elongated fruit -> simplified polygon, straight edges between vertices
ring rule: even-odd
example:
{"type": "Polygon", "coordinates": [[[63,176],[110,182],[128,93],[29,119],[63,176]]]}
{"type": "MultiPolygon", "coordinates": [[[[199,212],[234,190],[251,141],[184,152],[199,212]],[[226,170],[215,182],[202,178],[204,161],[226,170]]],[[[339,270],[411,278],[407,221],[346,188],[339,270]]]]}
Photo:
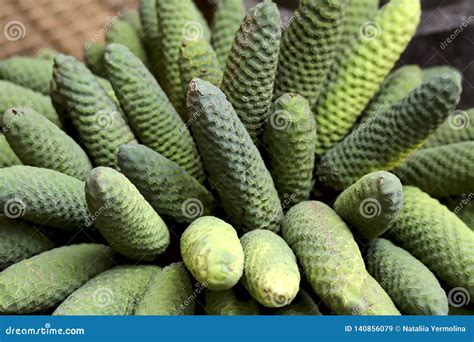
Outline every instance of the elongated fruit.
{"type": "Polygon", "coordinates": [[[277,315],[294,316],[317,316],[322,315],[319,310],[318,306],[307,292],[302,289],[301,288],[294,300],[291,304],[287,306],[282,308],[276,312],[277,315]]]}
{"type": "Polygon", "coordinates": [[[136,31],[132,25],[124,20],[119,20],[114,23],[106,33],[106,41],[108,45],[115,43],[120,44],[125,46],[137,57],[146,65],[148,64],[148,59],[147,54],[143,45],[140,38],[139,32],[136,31]]]}
{"type": "Polygon", "coordinates": [[[5,135],[0,133],[0,168],[8,167],[10,166],[17,165],[21,165],[22,163],[20,159],[18,157],[14,152],[8,143],[7,139],[6,139],[5,135]]]}
{"type": "Polygon", "coordinates": [[[247,294],[243,293],[237,293],[234,288],[229,290],[219,291],[215,291],[207,290],[205,294],[205,303],[204,310],[206,315],[223,316],[237,316],[258,315],[259,313],[257,302],[247,294]]]}
{"type": "Polygon", "coordinates": [[[379,0],[361,0],[353,1],[349,0],[347,3],[346,10],[344,14],[343,27],[340,42],[340,50],[345,50],[350,48],[352,40],[357,39],[358,36],[365,33],[369,28],[369,34],[371,29],[370,23],[377,13],[379,8],[379,0]]]}
{"type": "Polygon", "coordinates": [[[423,148],[427,148],[456,143],[468,141],[474,141],[474,108],[466,110],[456,110],[451,113],[443,124],[434,132],[429,137],[423,147],[423,148]]]}
{"type": "Polygon", "coordinates": [[[30,89],[45,95],[49,95],[49,86],[52,76],[52,62],[50,61],[35,58],[19,56],[15,56],[0,61],[0,78],[14,83],[30,89]]]}
{"type": "Polygon", "coordinates": [[[453,199],[449,200],[445,205],[458,216],[470,229],[474,231],[474,194],[470,193],[472,194],[467,194],[469,195],[464,194],[460,197],[453,199]]]}
{"type": "Polygon", "coordinates": [[[39,59],[54,62],[55,55],[59,54],[59,52],[53,48],[49,47],[44,47],[39,49],[38,49],[35,54],[35,57],[39,59]]]}
{"type": "Polygon", "coordinates": [[[93,42],[85,45],[84,50],[84,61],[88,68],[95,74],[99,76],[105,76],[105,72],[106,72],[104,64],[104,57],[106,45],[102,42],[93,42]]]}

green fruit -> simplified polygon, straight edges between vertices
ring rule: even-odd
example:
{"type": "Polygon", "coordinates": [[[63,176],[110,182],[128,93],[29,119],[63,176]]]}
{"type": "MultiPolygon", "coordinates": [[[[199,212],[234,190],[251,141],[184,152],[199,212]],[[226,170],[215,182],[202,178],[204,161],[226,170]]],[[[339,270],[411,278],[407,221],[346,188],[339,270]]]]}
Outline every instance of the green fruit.
{"type": "Polygon", "coordinates": [[[211,43],[217,55],[221,67],[225,67],[227,60],[227,58],[232,48],[235,36],[240,26],[241,22],[244,18],[246,14],[245,4],[243,0],[222,0],[217,3],[217,7],[214,11],[212,23],[212,30],[211,43]]]}
{"type": "Polygon", "coordinates": [[[435,197],[441,197],[454,196],[474,192],[474,141],[469,141],[459,143],[418,150],[412,154],[400,165],[393,171],[405,185],[413,185],[435,197]]]}
{"type": "Polygon", "coordinates": [[[201,182],[205,179],[199,156],[190,133],[155,79],[144,65],[126,47],[116,44],[112,44],[107,47],[105,61],[109,78],[112,84],[131,125],[138,138],[142,143],[178,164],[201,182]]]}
{"type": "Polygon", "coordinates": [[[469,293],[472,302],[474,298],[474,270],[473,266],[474,256],[474,233],[451,211],[429,195],[414,187],[406,186],[404,190],[404,205],[397,220],[393,224],[389,238],[406,250],[423,263],[440,279],[450,287],[461,287],[469,293]]]}
{"type": "Polygon", "coordinates": [[[419,0],[392,0],[382,8],[372,20],[366,23],[361,34],[351,42],[350,52],[343,58],[338,59],[338,64],[334,66],[329,74],[325,91],[321,93],[313,110],[315,114],[318,131],[318,138],[316,148],[316,157],[321,157],[328,150],[344,138],[374,95],[378,92],[383,81],[397,61],[414,34],[419,23],[421,9],[419,0]]]}
{"type": "Polygon", "coordinates": [[[426,83],[411,92],[399,102],[393,105],[386,111],[355,130],[340,143],[332,148],[322,159],[316,169],[321,180],[326,184],[337,190],[341,190],[348,186],[364,175],[373,171],[384,170],[390,170],[398,165],[413,151],[423,144],[426,139],[446,118],[459,100],[461,89],[460,79],[457,74],[445,74],[426,83]]]}
{"type": "Polygon", "coordinates": [[[49,47],[45,47],[38,49],[35,55],[36,58],[43,60],[49,61],[53,63],[56,55],[60,53],[59,52],[53,48],[49,47]]]}
{"type": "Polygon", "coordinates": [[[252,138],[253,142],[257,144],[262,135],[271,104],[279,53],[281,30],[281,20],[276,4],[269,0],[265,0],[250,9],[241,24],[236,36],[225,67],[221,88],[224,93],[252,138]]]}
{"type": "Polygon", "coordinates": [[[152,260],[165,251],[171,240],[167,226],[161,218],[146,201],[133,184],[122,174],[110,168],[102,167],[94,168],[86,180],[85,189],[85,194],[88,207],[97,228],[114,250],[132,259],[152,260]]]}
{"type": "Polygon", "coordinates": [[[300,275],[295,255],[282,238],[271,231],[265,230],[255,230],[245,234],[240,240],[244,252],[245,260],[244,272],[242,278],[242,282],[253,298],[266,307],[282,307],[291,303],[299,291],[300,275]]]}
{"type": "Polygon", "coordinates": [[[35,58],[19,56],[15,56],[0,61],[0,79],[6,80],[40,93],[45,95],[49,95],[50,82],[52,77],[52,62],[50,61],[35,58]]]}
{"type": "Polygon", "coordinates": [[[429,81],[429,80],[442,74],[455,72],[455,73],[459,74],[460,77],[462,77],[462,73],[457,69],[451,66],[447,65],[440,65],[438,66],[437,66],[426,68],[422,70],[423,82],[429,81]]]}
{"type": "Polygon", "coordinates": [[[162,270],[159,266],[149,265],[127,266],[118,266],[100,274],[75,291],[62,303],[57,308],[52,315],[67,315],[133,315],[136,308],[148,287],[152,279],[162,270]]]}
{"type": "Polygon", "coordinates": [[[474,108],[463,111],[464,110],[456,110],[450,114],[446,121],[434,132],[429,137],[423,147],[424,148],[428,148],[468,141],[474,141],[474,108]]]}
{"type": "Polygon", "coordinates": [[[389,229],[398,215],[403,205],[403,196],[402,185],[399,179],[394,175],[388,172],[382,171],[377,172],[373,172],[364,176],[339,195],[333,205],[334,209],[338,215],[348,223],[353,226],[358,234],[365,239],[369,240],[379,236],[389,229]]]}
{"type": "Polygon", "coordinates": [[[0,168],[3,168],[15,165],[21,165],[22,163],[11,148],[6,139],[4,134],[0,133],[0,168]]]}
{"type": "Polygon", "coordinates": [[[306,277],[313,289],[329,308],[337,314],[384,315],[398,315],[398,311],[386,293],[370,276],[366,270],[359,248],[346,224],[330,207],[321,202],[308,201],[299,203],[287,212],[282,229],[283,237],[295,253],[306,277]]]}
{"type": "Polygon", "coordinates": [[[448,315],[448,300],[444,291],[440,286],[439,282],[430,270],[408,252],[394,245],[390,241],[383,239],[375,239],[370,241],[367,247],[368,251],[366,259],[368,270],[388,293],[398,307],[402,314],[411,315],[448,315]]]}
{"type": "Polygon", "coordinates": [[[446,206],[458,216],[470,229],[474,231],[474,194],[470,194],[466,195],[463,194],[461,197],[450,200],[447,202],[446,206]]]}
{"type": "Polygon", "coordinates": [[[118,155],[118,164],[121,172],[127,176],[149,203],[152,205],[156,212],[164,217],[180,223],[190,223],[199,216],[205,216],[210,214],[216,206],[216,202],[212,194],[194,178],[181,168],[175,163],[156,152],[142,145],[132,144],[121,146],[118,155]]]}
{"type": "Polygon", "coordinates": [[[116,155],[121,144],[136,143],[135,138],[123,115],[96,78],[84,65],[72,57],[60,54],[56,57],[53,72],[54,79],[59,93],[67,106],[68,113],[77,131],[89,154],[97,166],[116,166],[116,155]]]}
{"type": "Polygon", "coordinates": [[[221,220],[215,217],[209,216],[205,216],[197,219],[185,230],[181,238],[180,243],[181,255],[186,266],[196,279],[206,287],[212,290],[224,290],[229,289],[237,283],[242,275],[244,263],[244,254],[236,232],[232,226],[221,220]]]}
{"type": "Polygon", "coordinates": [[[133,28],[137,33],[140,38],[143,36],[143,29],[141,23],[139,14],[137,9],[127,9],[123,15],[123,21],[124,21],[131,25],[133,28]]]}
{"type": "Polygon", "coordinates": [[[45,224],[59,229],[70,230],[78,230],[91,226],[90,216],[85,199],[84,190],[84,182],[75,178],[53,170],[21,165],[0,169],[0,207],[4,209],[4,214],[11,218],[20,218],[41,225],[45,224]]]}
{"type": "Polygon", "coordinates": [[[9,127],[5,131],[5,135],[11,147],[20,158],[24,164],[55,170],[76,178],[83,180],[91,170],[92,166],[87,155],[75,141],[63,131],[44,117],[30,108],[26,107],[15,107],[5,112],[3,116],[3,127],[9,127]]]}
{"type": "Polygon", "coordinates": [[[106,71],[104,64],[104,57],[106,45],[102,42],[92,42],[85,45],[84,50],[84,59],[85,63],[90,70],[95,74],[100,76],[104,76],[106,71]]]}
{"type": "Polygon", "coordinates": [[[125,46],[137,57],[146,65],[148,65],[148,58],[144,47],[140,39],[139,31],[138,33],[131,24],[123,20],[119,20],[114,22],[112,26],[106,31],[106,41],[108,45],[113,43],[120,44],[125,46]]]}
{"type": "Polygon", "coordinates": [[[276,313],[277,315],[294,316],[318,316],[322,315],[317,305],[308,293],[301,288],[293,302],[289,305],[280,309],[276,313]]]}
{"type": "Polygon", "coordinates": [[[100,244],[80,244],[78,245],[71,245],[53,249],[14,264],[0,273],[0,312],[4,314],[12,314],[33,313],[53,307],[61,302],[70,294],[91,278],[111,267],[113,252],[107,247],[100,244]]]}
{"type": "Polygon", "coordinates": [[[188,104],[189,112],[194,119],[191,127],[203,160],[205,168],[209,173],[211,182],[218,192],[223,207],[234,225],[245,232],[254,229],[268,229],[275,232],[279,230],[283,214],[277,192],[270,174],[266,168],[260,154],[231,105],[220,90],[208,82],[196,79],[191,82],[188,97],[188,104]]]}
{"type": "Polygon", "coordinates": [[[182,262],[178,262],[170,265],[164,268],[153,277],[150,282],[148,288],[144,294],[135,311],[135,315],[193,315],[195,310],[195,304],[193,298],[194,294],[189,274],[182,262]]]}
{"type": "Polygon", "coordinates": [[[53,248],[53,244],[50,239],[46,237],[43,233],[33,226],[21,221],[0,217],[0,271],[16,263],[53,248]]]}
{"type": "Polygon", "coordinates": [[[286,93],[293,93],[298,94],[306,98],[312,107],[316,102],[335,56],[339,49],[339,45],[343,24],[344,13],[348,0],[301,0],[299,5],[289,25],[283,33],[274,93],[274,99],[286,93]]]}
{"type": "Polygon", "coordinates": [[[205,293],[205,303],[204,310],[206,315],[223,316],[236,316],[259,315],[258,305],[254,299],[247,295],[238,293],[233,288],[228,290],[220,291],[213,291],[207,290],[205,293]]]}
{"type": "Polygon", "coordinates": [[[377,13],[379,8],[379,0],[362,0],[350,1],[347,2],[346,10],[344,14],[343,27],[340,42],[340,50],[346,50],[350,48],[352,40],[356,39],[360,34],[364,34],[365,31],[370,22],[377,13]]]}
{"type": "Polygon", "coordinates": [[[312,181],[314,162],[314,149],[316,138],[316,125],[308,103],[303,97],[293,94],[284,94],[275,103],[265,129],[264,142],[268,159],[268,166],[284,208],[288,208],[295,204],[308,199],[313,185],[312,181]]]}

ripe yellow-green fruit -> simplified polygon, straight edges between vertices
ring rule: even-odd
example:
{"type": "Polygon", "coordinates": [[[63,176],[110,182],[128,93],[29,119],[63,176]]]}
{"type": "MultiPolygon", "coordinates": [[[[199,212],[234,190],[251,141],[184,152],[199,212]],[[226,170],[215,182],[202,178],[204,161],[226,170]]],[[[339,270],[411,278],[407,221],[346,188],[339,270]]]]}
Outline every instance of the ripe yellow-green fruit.
{"type": "Polygon", "coordinates": [[[235,316],[258,315],[259,313],[257,302],[246,293],[237,293],[234,288],[229,290],[219,291],[215,291],[207,290],[205,293],[205,303],[204,310],[206,315],[225,316],[235,316]]]}
{"type": "Polygon", "coordinates": [[[474,108],[466,110],[456,110],[451,113],[443,124],[434,132],[430,135],[425,143],[422,147],[427,148],[469,141],[474,141],[474,108]]]}
{"type": "Polygon", "coordinates": [[[21,165],[22,163],[21,161],[11,148],[4,134],[0,133],[0,168],[8,167],[10,166],[17,165],[21,165]]]}

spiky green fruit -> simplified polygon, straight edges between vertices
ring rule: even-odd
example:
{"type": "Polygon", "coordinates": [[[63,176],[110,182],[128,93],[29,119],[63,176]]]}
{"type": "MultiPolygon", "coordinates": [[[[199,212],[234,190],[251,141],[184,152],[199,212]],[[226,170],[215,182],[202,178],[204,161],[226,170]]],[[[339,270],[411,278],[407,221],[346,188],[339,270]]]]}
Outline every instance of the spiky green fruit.
{"type": "Polygon", "coordinates": [[[177,262],[165,267],[152,278],[146,291],[136,307],[135,315],[189,315],[193,315],[195,310],[195,303],[193,299],[193,288],[191,283],[191,279],[185,266],[182,262],[177,262]]]}
{"type": "Polygon", "coordinates": [[[257,144],[263,132],[271,104],[278,60],[281,34],[281,19],[276,4],[269,0],[265,0],[250,9],[243,20],[237,33],[225,67],[221,88],[247,130],[255,144],[257,144]]]}
{"type": "Polygon", "coordinates": [[[355,39],[351,43],[350,51],[345,57],[338,60],[338,64],[329,73],[325,91],[321,93],[313,110],[315,114],[318,128],[318,138],[316,148],[316,154],[319,158],[328,150],[344,138],[366,106],[379,89],[381,84],[396,62],[413,36],[420,20],[421,7],[419,0],[392,0],[381,9],[372,20],[364,28],[362,33],[355,39]]]}
{"type": "Polygon", "coordinates": [[[141,265],[137,266],[128,265],[124,266],[118,266],[100,274],[75,291],[63,302],[57,307],[53,314],[61,316],[68,315],[133,315],[136,308],[148,287],[151,280],[161,271],[160,267],[152,265],[141,265]]]}
{"type": "Polygon", "coordinates": [[[466,195],[464,194],[460,197],[453,199],[449,200],[445,205],[458,216],[470,229],[474,231],[474,194],[471,194],[466,195]]]}
{"type": "Polygon", "coordinates": [[[156,152],[142,145],[132,144],[121,146],[118,155],[118,164],[121,172],[125,174],[145,198],[150,203],[157,213],[164,217],[180,223],[190,223],[199,216],[208,215],[212,212],[216,205],[216,202],[212,194],[194,178],[181,168],[175,163],[156,152]]]}
{"type": "Polygon", "coordinates": [[[326,184],[338,190],[344,189],[365,174],[379,170],[390,170],[398,165],[413,151],[423,144],[426,139],[446,118],[459,101],[461,90],[460,78],[455,74],[445,74],[425,83],[408,94],[404,99],[393,105],[386,111],[376,116],[372,121],[368,122],[352,132],[344,140],[327,152],[316,168],[320,179],[326,184]]]}
{"type": "Polygon", "coordinates": [[[70,118],[89,154],[97,166],[116,166],[116,155],[121,144],[137,142],[122,113],[92,73],[81,63],[72,57],[60,54],[55,59],[53,74],[58,90],[67,107],[70,118]]]}
{"type": "Polygon", "coordinates": [[[176,163],[182,167],[201,182],[205,179],[199,155],[189,131],[173,107],[157,82],[140,60],[125,47],[118,44],[112,44],[107,47],[105,61],[109,78],[131,125],[138,138],[142,143],[176,163]]]}
{"type": "Polygon", "coordinates": [[[158,21],[156,7],[156,0],[139,0],[138,9],[143,33],[142,37],[142,41],[147,51],[149,63],[149,70],[162,85],[164,80],[164,75],[162,63],[164,63],[162,50],[160,46],[160,35],[158,29],[158,21]]]}
{"type": "Polygon", "coordinates": [[[427,148],[434,147],[468,141],[474,141],[474,108],[466,110],[456,110],[451,113],[443,124],[434,132],[429,137],[422,147],[427,148]]]}
{"type": "Polygon", "coordinates": [[[347,50],[350,46],[352,40],[357,39],[359,34],[364,34],[366,27],[377,13],[379,6],[379,0],[362,0],[350,1],[347,2],[346,10],[344,14],[343,26],[343,30],[341,34],[340,45],[340,50],[347,50]]]}
{"type": "Polygon", "coordinates": [[[49,86],[52,76],[52,62],[36,58],[19,56],[15,56],[0,61],[0,79],[6,80],[30,89],[45,95],[49,95],[49,86]]]}
{"type": "Polygon", "coordinates": [[[112,26],[108,29],[105,36],[108,45],[114,43],[120,44],[125,46],[137,57],[146,65],[148,64],[148,58],[144,47],[140,39],[139,31],[138,33],[131,24],[123,20],[119,20],[114,22],[112,26]]]}
{"type": "Polygon", "coordinates": [[[312,107],[316,102],[335,56],[339,49],[339,45],[343,24],[344,13],[348,0],[304,0],[299,2],[299,6],[285,31],[282,37],[274,95],[275,99],[286,93],[296,93],[307,99],[312,107]]]}
{"type": "Polygon", "coordinates": [[[82,229],[91,226],[89,213],[84,194],[84,182],[75,178],[53,170],[20,165],[0,169],[0,207],[4,208],[4,214],[11,218],[19,218],[39,224],[43,224],[60,229],[82,229]]]}
{"type": "Polygon", "coordinates": [[[87,155],[75,141],[63,131],[43,116],[32,109],[27,107],[15,107],[5,112],[3,116],[3,127],[9,127],[5,131],[5,135],[12,149],[20,158],[24,164],[55,170],[76,178],[83,180],[91,170],[92,166],[87,155]]]}
{"type": "Polygon", "coordinates": [[[282,307],[291,303],[296,296],[299,290],[300,276],[294,253],[280,236],[268,230],[255,230],[244,234],[240,241],[245,255],[245,264],[242,282],[254,299],[266,307],[282,307]]]}
{"type": "Polygon", "coordinates": [[[413,315],[448,315],[448,300],[446,295],[439,282],[430,270],[408,252],[396,246],[389,241],[384,239],[373,239],[367,246],[368,251],[366,257],[367,269],[388,293],[402,314],[413,315]]]}
{"type": "Polygon", "coordinates": [[[220,219],[210,216],[205,216],[197,219],[185,230],[181,238],[180,243],[181,255],[186,266],[193,276],[207,288],[214,290],[224,290],[229,289],[235,285],[240,279],[243,273],[244,259],[244,254],[235,229],[230,225],[220,219]]]}
{"type": "Polygon", "coordinates": [[[384,233],[389,228],[397,217],[403,205],[403,194],[402,185],[399,179],[394,175],[385,171],[373,172],[364,176],[339,195],[334,203],[333,207],[337,214],[348,223],[354,227],[357,233],[365,239],[369,240],[377,237],[384,233]]]}
{"type": "Polygon", "coordinates": [[[99,244],[81,244],[65,246],[53,249],[14,264],[0,273],[0,312],[4,314],[12,314],[31,313],[45,310],[58,304],[74,291],[91,278],[111,267],[113,252],[106,246],[99,244]]]}
{"type": "Polygon", "coordinates": [[[244,18],[246,14],[245,4],[243,0],[224,0],[219,1],[213,15],[211,30],[212,35],[211,40],[212,45],[217,55],[221,67],[225,67],[229,53],[231,51],[235,36],[240,26],[241,22],[244,18]]]}
{"type": "Polygon", "coordinates": [[[379,315],[394,315],[399,314],[395,306],[383,289],[370,276],[366,270],[359,248],[346,224],[330,207],[321,202],[309,201],[299,203],[287,212],[283,225],[283,236],[296,255],[308,281],[316,293],[332,311],[338,314],[379,315]]]}
{"type": "Polygon", "coordinates": [[[450,287],[461,287],[468,292],[472,302],[474,298],[474,234],[454,213],[424,192],[414,187],[404,186],[404,205],[399,216],[392,226],[388,238],[406,250],[423,263],[440,279],[450,287]]]}
{"type": "Polygon", "coordinates": [[[277,315],[294,316],[317,316],[322,315],[319,310],[318,306],[307,292],[302,289],[301,288],[294,300],[291,304],[287,306],[282,308],[276,312],[277,315]]]}
{"type": "Polygon", "coordinates": [[[104,65],[104,56],[105,52],[106,44],[102,42],[92,42],[85,45],[84,50],[84,59],[85,63],[90,70],[95,74],[100,76],[104,76],[106,71],[104,65]]]}
{"type": "Polygon", "coordinates": [[[139,192],[136,188],[124,175],[113,169],[105,167],[94,168],[86,180],[85,189],[85,194],[88,207],[97,228],[114,250],[132,259],[152,260],[165,251],[170,241],[170,236],[166,224],[139,192]]]}
{"type": "Polygon", "coordinates": [[[284,94],[274,103],[271,114],[265,128],[264,143],[268,160],[268,166],[283,206],[287,208],[309,198],[313,184],[312,180],[314,164],[314,148],[316,140],[316,128],[315,121],[307,100],[297,94],[284,94]]]}
{"type": "Polygon", "coordinates": [[[0,168],[3,168],[15,165],[21,165],[22,163],[21,161],[11,148],[4,134],[0,133],[0,168]]]}
{"type": "Polygon", "coordinates": [[[223,316],[236,316],[259,315],[259,309],[256,301],[247,294],[237,293],[233,288],[228,290],[220,291],[213,291],[207,290],[205,293],[205,303],[204,310],[206,315],[223,316]]]}
{"type": "Polygon", "coordinates": [[[49,61],[53,63],[56,55],[60,53],[59,52],[53,48],[49,47],[43,47],[36,51],[35,57],[39,59],[49,61]]]}
{"type": "Polygon", "coordinates": [[[210,179],[219,194],[222,205],[234,225],[245,232],[254,229],[268,229],[275,232],[279,230],[283,215],[281,205],[271,176],[265,165],[257,148],[253,143],[247,131],[223,93],[219,89],[208,82],[196,79],[191,82],[188,97],[188,103],[189,113],[193,116],[194,120],[191,127],[206,168],[210,175],[210,179]]]}

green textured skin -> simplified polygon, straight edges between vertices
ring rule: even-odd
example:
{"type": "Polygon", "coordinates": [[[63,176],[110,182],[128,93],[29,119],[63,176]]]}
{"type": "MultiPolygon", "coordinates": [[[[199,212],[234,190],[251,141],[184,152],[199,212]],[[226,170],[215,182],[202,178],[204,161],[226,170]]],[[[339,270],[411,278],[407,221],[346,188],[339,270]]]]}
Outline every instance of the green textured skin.
{"type": "Polygon", "coordinates": [[[139,31],[138,33],[131,24],[123,20],[119,20],[114,23],[106,33],[106,39],[107,45],[114,43],[120,44],[125,46],[137,57],[146,65],[148,65],[148,59],[147,54],[143,45],[140,39],[139,31]]]}
{"type": "MultiPolygon", "coordinates": [[[[329,73],[326,90],[321,93],[313,110],[315,114],[318,131],[318,138],[316,148],[316,157],[321,157],[328,150],[344,138],[366,106],[379,89],[381,84],[396,62],[413,36],[419,23],[421,9],[419,0],[392,0],[380,10],[369,24],[375,27],[375,36],[360,34],[351,44],[350,52],[345,57],[338,60],[338,64],[329,73]]],[[[367,30],[371,34],[370,25],[367,30]]]]}
{"type": "Polygon", "coordinates": [[[224,290],[229,289],[235,285],[240,279],[243,273],[244,261],[244,254],[235,229],[230,225],[220,219],[210,216],[205,216],[197,219],[185,230],[181,238],[180,243],[181,255],[186,266],[196,279],[207,288],[211,290],[224,290]]]}
{"type": "Polygon", "coordinates": [[[432,134],[428,138],[426,142],[422,147],[427,148],[451,144],[468,141],[474,141],[474,108],[466,110],[457,110],[451,113],[447,120],[432,134]]]}
{"type": "Polygon", "coordinates": [[[113,169],[104,167],[99,167],[92,170],[86,181],[85,188],[86,201],[97,228],[114,250],[132,259],[152,260],[165,251],[171,240],[167,226],[161,218],[146,201],[136,188],[124,175],[113,169]]]}
{"type": "Polygon", "coordinates": [[[183,223],[191,223],[197,216],[210,215],[217,204],[212,194],[194,178],[181,168],[175,163],[156,152],[142,145],[131,144],[121,146],[118,155],[118,164],[121,172],[127,176],[149,203],[150,203],[157,213],[176,222],[183,223]]]}
{"type": "Polygon", "coordinates": [[[284,238],[295,253],[306,276],[313,289],[329,308],[337,314],[384,315],[398,315],[398,311],[385,292],[370,276],[366,270],[359,248],[346,224],[330,207],[321,202],[309,201],[299,203],[288,211],[285,218],[282,231],[284,238]]]}
{"type": "Polygon", "coordinates": [[[18,56],[0,60],[0,78],[41,93],[45,95],[49,95],[49,86],[52,76],[52,62],[36,58],[18,56]]]}
{"type": "Polygon", "coordinates": [[[0,134],[0,168],[3,168],[16,165],[21,165],[22,163],[11,148],[6,139],[5,135],[1,133],[0,134]]]}
{"type": "Polygon", "coordinates": [[[134,311],[144,294],[154,276],[161,272],[161,268],[153,265],[141,265],[137,266],[127,265],[113,268],[96,276],[74,292],[62,303],[58,306],[53,315],[63,316],[66,315],[133,315],[134,311]]]}
{"type": "Polygon", "coordinates": [[[343,22],[343,30],[341,34],[340,45],[340,49],[343,50],[350,49],[351,41],[357,38],[360,33],[362,25],[370,21],[377,14],[379,7],[379,0],[349,0],[347,4],[343,22]]]}
{"type": "Polygon", "coordinates": [[[135,315],[189,315],[193,315],[195,310],[195,303],[192,299],[194,294],[191,279],[185,266],[181,261],[170,265],[164,268],[155,276],[151,280],[147,290],[138,304],[135,311],[135,315]]]}
{"type": "Polygon", "coordinates": [[[179,66],[179,53],[181,45],[184,39],[201,39],[210,40],[210,31],[204,18],[192,0],[156,0],[156,11],[158,19],[158,28],[164,64],[162,66],[164,74],[164,78],[162,85],[171,102],[183,119],[186,121],[188,116],[185,108],[183,108],[184,98],[179,66]]]}
{"type": "Polygon", "coordinates": [[[84,65],[72,57],[59,54],[55,59],[53,74],[59,93],[67,105],[68,113],[85,147],[97,166],[116,166],[116,155],[120,145],[137,142],[123,115],[96,78],[84,65]]]}
{"type": "Polygon", "coordinates": [[[308,293],[301,288],[294,300],[291,304],[287,306],[282,308],[276,312],[276,315],[295,316],[318,316],[322,315],[317,305],[308,293]]]}
{"type": "Polygon", "coordinates": [[[269,0],[265,0],[250,9],[241,24],[236,36],[225,67],[221,88],[224,93],[252,138],[253,142],[257,144],[262,135],[271,105],[279,53],[281,33],[281,20],[276,4],[269,0]]]}
{"type": "Polygon", "coordinates": [[[104,56],[105,52],[106,44],[102,42],[94,42],[87,44],[84,48],[84,59],[85,63],[90,70],[95,74],[103,77],[105,75],[104,56]]]}
{"type": "Polygon", "coordinates": [[[406,160],[393,171],[405,185],[410,185],[415,186],[435,197],[441,197],[454,196],[474,192],[474,141],[470,141],[419,150],[410,155],[406,160]]]}
{"type": "Polygon", "coordinates": [[[243,19],[245,18],[246,12],[245,4],[243,0],[220,0],[218,3],[214,11],[211,28],[211,42],[219,60],[219,64],[223,67],[225,67],[229,53],[231,51],[235,36],[243,19]]]}
{"type": "Polygon", "coordinates": [[[32,313],[47,309],[56,305],[91,278],[111,267],[113,253],[108,247],[98,244],[80,244],[66,246],[53,249],[14,264],[0,273],[0,312],[4,314],[13,314],[32,313]]]}
{"type": "Polygon", "coordinates": [[[431,79],[445,73],[450,73],[454,72],[458,73],[462,78],[462,73],[457,69],[451,66],[447,65],[439,65],[441,66],[437,66],[426,68],[422,70],[423,82],[429,81],[431,79]]]}
{"type": "Polygon", "coordinates": [[[394,175],[385,171],[378,171],[365,175],[339,195],[334,203],[333,207],[337,214],[348,223],[353,226],[358,234],[365,239],[369,240],[377,237],[389,229],[398,215],[403,205],[403,196],[402,185],[399,179],[394,175]]]}
{"type": "Polygon", "coordinates": [[[404,197],[405,203],[401,212],[391,229],[389,239],[394,241],[398,245],[406,250],[423,263],[440,279],[451,287],[462,287],[470,293],[471,303],[474,299],[474,233],[451,211],[429,195],[414,187],[404,186],[404,197]]]}
{"type": "Polygon", "coordinates": [[[213,291],[207,290],[205,294],[205,305],[204,310],[206,315],[223,316],[236,316],[259,315],[259,309],[256,301],[250,297],[242,298],[238,297],[233,289],[221,291],[213,291]]]}
{"type": "Polygon", "coordinates": [[[286,93],[296,93],[306,98],[312,107],[316,102],[335,56],[339,49],[339,45],[343,24],[344,11],[345,11],[348,0],[301,0],[290,24],[283,33],[279,58],[274,94],[275,99],[286,93]]]}
{"type": "Polygon", "coordinates": [[[294,253],[280,236],[268,230],[254,230],[243,235],[240,241],[245,255],[245,263],[244,272],[241,280],[243,284],[255,300],[267,307],[282,307],[291,303],[296,296],[299,290],[300,280],[300,274],[294,253]]]}
{"type": "Polygon", "coordinates": [[[56,55],[60,53],[59,52],[53,48],[47,47],[43,47],[45,48],[41,48],[36,52],[35,57],[39,59],[49,61],[53,63],[56,55]]]}
{"type": "Polygon", "coordinates": [[[107,47],[105,59],[109,78],[112,84],[130,123],[140,141],[147,146],[178,164],[201,182],[205,177],[196,147],[189,131],[155,79],[144,65],[126,47],[116,44],[112,44],[107,47]]]}
{"type": "Polygon", "coordinates": [[[92,168],[91,162],[89,160],[87,155],[75,141],[63,131],[40,114],[27,107],[15,107],[5,112],[3,116],[3,127],[9,127],[4,131],[9,144],[15,153],[21,159],[24,164],[58,171],[73,177],[84,180],[92,168]]]}
{"type": "Polygon", "coordinates": [[[320,179],[326,184],[336,189],[341,190],[348,186],[367,173],[379,170],[390,170],[400,164],[413,151],[423,144],[426,139],[435,129],[439,127],[459,101],[461,90],[460,78],[455,74],[439,76],[416,89],[399,102],[393,105],[385,112],[376,116],[373,120],[362,125],[329,151],[322,159],[316,169],[320,179]]]}
{"type": "Polygon", "coordinates": [[[139,14],[137,9],[127,9],[123,15],[123,21],[124,21],[131,25],[133,28],[137,33],[140,38],[143,36],[143,29],[141,23],[139,14]]]}
{"type": "Polygon", "coordinates": [[[46,169],[29,166],[18,165],[0,169],[0,207],[4,208],[4,213],[38,224],[43,224],[60,229],[81,229],[90,226],[90,216],[87,207],[84,194],[84,182],[72,177],[53,170],[46,169]]]}
{"type": "Polygon", "coordinates": [[[265,128],[264,139],[265,152],[268,158],[268,167],[270,171],[283,206],[287,208],[309,198],[313,184],[312,180],[314,164],[314,148],[316,140],[316,127],[314,118],[307,101],[303,97],[293,94],[284,94],[274,103],[271,114],[265,128]]]}
{"type": "Polygon", "coordinates": [[[0,217],[0,271],[16,263],[53,248],[53,242],[33,226],[21,221],[0,217]]]}
{"type": "Polygon", "coordinates": [[[447,202],[446,206],[458,216],[470,229],[474,231],[474,203],[473,198],[474,200],[473,193],[468,195],[464,195],[458,198],[450,200],[447,202]]]}
{"type": "Polygon", "coordinates": [[[223,93],[219,89],[208,82],[196,79],[191,82],[188,97],[188,109],[194,120],[191,127],[206,168],[210,175],[210,179],[219,194],[222,205],[234,225],[245,232],[254,229],[267,229],[278,232],[283,217],[282,208],[273,181],[269,172],[266,168],[257,147],[253,144],[247,131],[223,93]]]}
{"type": "Polygon", "coordinates": [[[374,239],[367,244],[368,254],[366,258],[367,269],[388,293],[402,314],[409,315],[448,315],[448,300],[446,295],[439,282],[430,270],[408,252],[394,245],[390,241],[383,239],[374,239]]]}
{"type": "Polygon", "coordinates": [[[13,83],[4,80],[0,80],[0,113],[4,113],[9,108],[17,106],[27,106],[32,108],[58,126],[63,127],[56,111],[52,104],[50,97],[13,83]]]}

